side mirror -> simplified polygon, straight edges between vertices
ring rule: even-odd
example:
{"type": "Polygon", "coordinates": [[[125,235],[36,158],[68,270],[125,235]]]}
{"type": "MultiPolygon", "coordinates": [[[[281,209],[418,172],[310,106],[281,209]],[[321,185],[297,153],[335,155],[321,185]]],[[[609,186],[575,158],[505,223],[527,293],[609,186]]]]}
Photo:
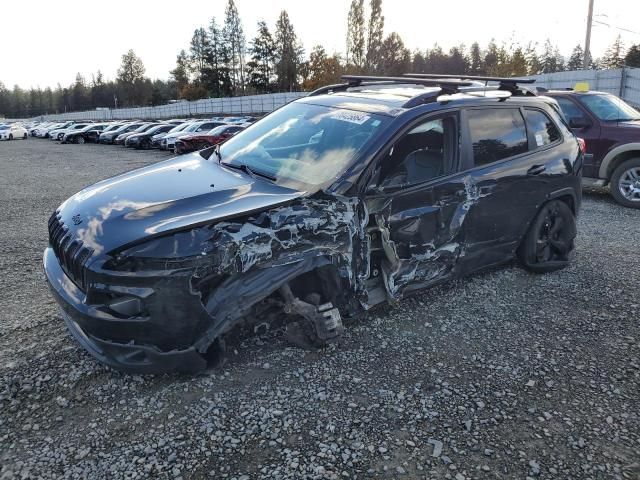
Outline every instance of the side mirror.
{"type": "Polygon", "coordinates": [[[572,117],[569,122],[569,126],[572,128],[580,129],[590,127],[591,123],[589,119],[585,117],[572,117]]]}

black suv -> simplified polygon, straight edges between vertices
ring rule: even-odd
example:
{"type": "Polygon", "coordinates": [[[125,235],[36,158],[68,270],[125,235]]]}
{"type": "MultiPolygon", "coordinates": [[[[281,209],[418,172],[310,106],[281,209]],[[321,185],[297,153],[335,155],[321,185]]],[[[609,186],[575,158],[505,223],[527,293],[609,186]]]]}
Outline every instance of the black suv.
{"type": "Polygon", "coordinates": [[[533,96],[514,79],[499,79],[496,88],[479,88],[466,79],[348,76],[346,83],[322,88],[271,113],[221,145],[175,158],[97,183],[72,196],[53,213],[48,224],[50,244],[43,255],[46,275],[71,333],[95,358],[118,369],[139,372],[198,371],[219,355],[225,335],[238,325],[284,324],[292,341],[319,346],[338,337],[343,330],[342,319],[386,301],[395,301],[424,288],[517,258],[532,272],[547,272],[567,266],[574,245],[576,216],[580,206],[582,153],[578,141],[564,123],[554,99],[533,96]]]}

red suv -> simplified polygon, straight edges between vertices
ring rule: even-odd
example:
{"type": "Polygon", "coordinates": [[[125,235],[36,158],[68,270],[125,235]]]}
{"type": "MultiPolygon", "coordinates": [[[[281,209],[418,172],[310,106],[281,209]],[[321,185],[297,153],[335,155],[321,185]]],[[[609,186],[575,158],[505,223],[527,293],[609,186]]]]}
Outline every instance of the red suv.
{"type": "Polygon", "coordinates": [[[594,186],[602,186],[609,185],[611,194],[617,202],[627,207],[640,208],[640,112],[618,97],[607,93],[591,91],[558,90],[545,92],[545,95],[552,97],[557,101],[573,132],[586,142],[585,162],[583,172],[583,185],[594,186]]]}

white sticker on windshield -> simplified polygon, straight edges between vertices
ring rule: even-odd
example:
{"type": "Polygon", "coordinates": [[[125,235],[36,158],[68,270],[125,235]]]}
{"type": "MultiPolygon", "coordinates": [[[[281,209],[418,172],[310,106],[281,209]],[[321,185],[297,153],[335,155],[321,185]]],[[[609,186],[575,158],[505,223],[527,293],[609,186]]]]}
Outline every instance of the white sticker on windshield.
{"type": "Polygon", "coordinates": [[[537,146],[543,146],[544,144],[544,142],[541,134],[536,134],[535,137],[536,142],[537,146]]]}
{"type": "Polygon", "coordinates": [[[331,118],[342,121],[353,123],[360,125],[364,124],[368,119],[369,121],[370,116],[364,113],[355,111],[347,110],[338,110],[332,114],[331,118]]]}

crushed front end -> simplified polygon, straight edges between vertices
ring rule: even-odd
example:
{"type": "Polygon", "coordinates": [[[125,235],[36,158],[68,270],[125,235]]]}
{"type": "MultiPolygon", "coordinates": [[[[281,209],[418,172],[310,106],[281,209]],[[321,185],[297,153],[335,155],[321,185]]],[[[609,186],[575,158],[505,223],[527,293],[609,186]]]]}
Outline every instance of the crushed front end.
{"type": "Polygon", "coordinates": [[[363,215],[358,215],[356,199],[330,197],[322,199],[302,198],[287,205],[154,238],[125,249],[99,253],[77,238],[58,210],[49,221],[49,245],[44,254],[44,267],[48,281],[71,333],[82,346],[98,360],[119,370],[142,373],[196,372],[205,368],[223,335],[253,317],[275,299],[281,312],[296,314],[307,323],[306,331],[312,330],[314,340],[320,343],[335,339],[343,329],[338,308],[349,309],[358,289],[358,275],[353,273],[363,266],[354,259],[354,251],[361,246],[363,215]]]}

